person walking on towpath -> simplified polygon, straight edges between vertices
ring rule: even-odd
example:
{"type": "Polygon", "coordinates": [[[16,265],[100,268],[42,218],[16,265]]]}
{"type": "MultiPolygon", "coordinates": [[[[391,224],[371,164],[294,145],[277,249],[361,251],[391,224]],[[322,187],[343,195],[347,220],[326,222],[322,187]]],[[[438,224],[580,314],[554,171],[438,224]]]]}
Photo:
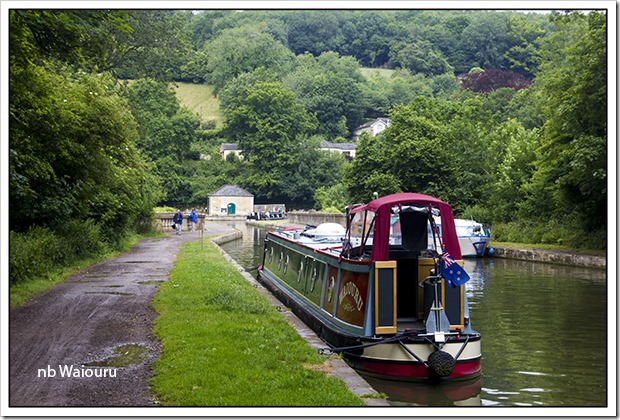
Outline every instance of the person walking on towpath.
{"type": "Polygon", "coordinates": [[[179,208],[175,214],[174,213],[173,220],[174,225],[175,223],[176,233],[178,235],[180,235],[183,221],[183,216],[180,209],[179,208]]]}
{"type": "Polygon", "coordinates": [[[196,210],[192,208],[192,209],[189,216],[189,220],[191,223],[191,230],[192,232],[195,231],[196,227],[197,219],[197,215],[195,211],[196,210]]]}

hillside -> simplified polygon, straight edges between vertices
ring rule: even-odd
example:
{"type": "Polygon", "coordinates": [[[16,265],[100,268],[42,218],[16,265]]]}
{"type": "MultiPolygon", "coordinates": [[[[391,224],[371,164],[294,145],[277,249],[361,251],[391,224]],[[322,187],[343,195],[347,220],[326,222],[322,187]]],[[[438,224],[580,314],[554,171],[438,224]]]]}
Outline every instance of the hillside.
{"type": "Polygon", "coordinates": [[[362,74],[367,78],[369,78],[375,74],[378,74],[382,76],[387,79],[391,78],[394,72],[395,71],[391,69],[377,68],[363,67],[360,69],[362,74]]]}
{"type": "Polygon", "coordinates": [[[212,87],[204,84],[195,84],[180,82],[176,82],[172,85],[181,104],[185,106],[200,116],[201,114],[203,124],[213,119],[219,127],[223,124],[223,117],[220,111],[218,98],[214,96],[212,87]]]}
{"type": "MultiPolygon", "coordinates": [[[[213,95],[213,88],[205,84],[196,84],[181,82],[174,82],[172,85],[181,104],[200,116],[202,112],[202,122],[205,123],[210,120],[214,120],[218,127],[222,125],[224,120],[219,107],[219,99],[213,95]]],[[[376,68],[361,67],[361,71],[364,76],[368,78],[374,74],[378,74],[389,79],[395,70],[376,68]]]]}

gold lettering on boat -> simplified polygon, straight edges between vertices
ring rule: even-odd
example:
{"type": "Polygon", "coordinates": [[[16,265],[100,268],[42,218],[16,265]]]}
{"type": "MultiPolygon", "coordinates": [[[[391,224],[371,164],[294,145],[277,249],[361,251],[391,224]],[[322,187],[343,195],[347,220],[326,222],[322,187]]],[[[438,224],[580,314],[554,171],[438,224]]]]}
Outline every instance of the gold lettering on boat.
{"type": "MultiPolygon", "coordinates": [[[[342,286],[339,296],[339,301],[340,305],[347,296],[351,296],[356,305],[358,311],[361,310],[363,304],[363,300],[360,292],[356,284],[352,282],[348,282],[342,286]]],[[[351,311],[355,308],[352,308],[348,311],[351,311]]],[[[343,308],[348,309],[345,305],[343,308]]]]}

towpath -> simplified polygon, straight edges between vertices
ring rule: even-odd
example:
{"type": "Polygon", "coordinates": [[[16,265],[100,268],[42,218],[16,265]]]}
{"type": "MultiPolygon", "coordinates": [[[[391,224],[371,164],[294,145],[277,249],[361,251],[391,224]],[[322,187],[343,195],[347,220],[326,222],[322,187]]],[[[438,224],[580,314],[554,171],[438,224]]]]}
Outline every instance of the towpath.
{"type": "MultiPolygon", "coordinates": [[[[10,310],[9,321],[9,406],[150,406],[156,404],[149,386],[150,367],[159,354],[159,343],[152,334],[152,323],[157,315],[150,305],[160,283],[166,281],[183,241],[199,240],[199,232],[184,232],[180,235],[142,240],[128,252],[117,257],[97,264],[76,274],[47,292],[35,297],[21,307],[10,310]]],[[[207,224],[205,235],[230,231],[228,227],[215,224],[207,224]]]]}

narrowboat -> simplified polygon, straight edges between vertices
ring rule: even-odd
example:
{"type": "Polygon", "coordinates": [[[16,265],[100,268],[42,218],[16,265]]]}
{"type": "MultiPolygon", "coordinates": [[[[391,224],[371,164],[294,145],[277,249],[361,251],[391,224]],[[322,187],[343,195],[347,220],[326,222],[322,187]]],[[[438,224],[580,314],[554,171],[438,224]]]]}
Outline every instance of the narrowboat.
{"type": "Polygon", "coordinates": [[[323,353],[339,353],[351,367],[365,374],[399,381],[468,379],[479,376],[481,371],[481,337],[471,326],[464,283],[470,278],[464,270],[451,206],[437,198],[417,193],[399,193],[375,199],[366,204],[350,206],[346,209],[346,227],[332,223],[322,224],[314,228],[288,228],[266,234],[262,265],[258,269],[258,278],[288,307],[319,335],[328,344],[323,353]],[[442,230],[437,227],[433,216],[440,217],[442,230]]]}

